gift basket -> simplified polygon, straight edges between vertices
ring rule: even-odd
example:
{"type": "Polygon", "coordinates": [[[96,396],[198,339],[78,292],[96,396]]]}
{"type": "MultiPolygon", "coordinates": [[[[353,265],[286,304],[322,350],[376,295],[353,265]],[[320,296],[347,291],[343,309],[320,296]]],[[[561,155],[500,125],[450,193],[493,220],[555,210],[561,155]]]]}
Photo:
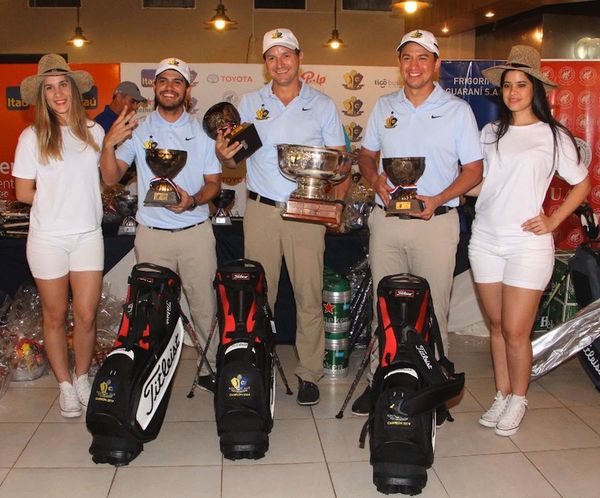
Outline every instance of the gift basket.
{"type": "Polygon", "coordinates": [[[374,192],[372,188],[366,186],[361,183],[361,176],[359,172],[352,175],[352,181],[345,200],[346,204],[342,217],[342,227],[340,231],[347,232],[360,229],[367,226],[368,217],[374,204],[374,192]]]}
{"type": "Polygon", "coordinates": [[[0,236],[20,238],[26,238],[28,234],[29,224],[29,217],[30,207],[24,204],[12,201],[4,201],[0,203],[0,236]]]}

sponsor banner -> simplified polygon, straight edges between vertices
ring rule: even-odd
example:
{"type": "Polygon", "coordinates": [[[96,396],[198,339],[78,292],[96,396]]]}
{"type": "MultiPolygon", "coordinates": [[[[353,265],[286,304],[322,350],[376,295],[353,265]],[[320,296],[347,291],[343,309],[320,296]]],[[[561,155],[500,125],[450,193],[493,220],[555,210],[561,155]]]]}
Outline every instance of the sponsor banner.
{"type": "Polygon", "coordinates": [[[501,61],[475,60],[477,61],[442,61],[440,72],[440,84],[447,92],[464,99],[469,103],[475,115],[479,129],[482,129],[484,125],[496,119],[498,114],[497,102],[500,97],[499,89],[491,84],[483,75],[483,70],[503,62],[501,61]]]}
{"type": "MultiPolygon", "coordinates": [[[[37,72],[37,64],[0,64],[0,92],[2,92],[2,103],[0,107],[0,120],[2,132],[2,140],[0,140],[0,200],[15,200],[14,179],[11,175],[14,161],[14,155],[19,136],[25,127],[33,123],[34,107],[25,105],[20,94],[20,83],[24,78],[37,72]]],[[[112,100],[112,92],[119,82],[119,64],[71,64],[72,69],[89,71],[94,78],[95,86],[87,93],[83,95],[84,104],[91,119],[97,114],[112,100]]]]}
{"type": "MultiPolygon", "coordinates": [[[[553,113],[556,119],[569,128],[576,138],[582,162],[588,169],[592,187],[588,200],[595,213],[600,213],[600,62],[588,60],[582,61],[552,60],[542,62],[542,72],[561,86],[548,95],[553,107],[553,113]]],[[[578,216],[572,215],[554,231],[555,244],[558,249],[574,249],[586,239],[578,216]]],[[[555,176],[552,182],[544,204],[545,213],[551,214],[561,204],[571,188],[565,181],[555,176]]]]}

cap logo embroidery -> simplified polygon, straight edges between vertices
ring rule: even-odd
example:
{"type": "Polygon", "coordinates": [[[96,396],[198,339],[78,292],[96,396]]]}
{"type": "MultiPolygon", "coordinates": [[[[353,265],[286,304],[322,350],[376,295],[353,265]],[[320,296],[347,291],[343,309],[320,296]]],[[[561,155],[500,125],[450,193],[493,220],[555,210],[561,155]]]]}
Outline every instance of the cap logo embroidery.
{"type": "Polygon", "coordinates": [[[421,38],[423,35],[423,33],[417,30],[411,36],[411,38],[421,38]]]}
{"type": "Polygon", "coordinates": [[[277,30],[272,34],[271,38],[274,39],[279,39],[283,37],[283,33],[278,30],[277,30]]]}
{"type": "Polygon", "coordinates": [[[179,61],[176,59],[170,59],[169,61],[168,59],[168,64],[171,65],[177,66],[179,65],[179,61]]]}

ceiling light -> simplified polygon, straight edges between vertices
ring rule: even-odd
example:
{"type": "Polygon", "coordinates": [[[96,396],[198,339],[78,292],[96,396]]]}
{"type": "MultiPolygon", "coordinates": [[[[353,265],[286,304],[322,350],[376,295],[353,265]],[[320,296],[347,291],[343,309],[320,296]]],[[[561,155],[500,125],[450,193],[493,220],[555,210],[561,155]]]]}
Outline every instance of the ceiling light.
{"type": "Polygon", "coordinates": [[[487,18],[491,18],[495,16],[495,12],[491,11],[489,11],[484,14],[484,16],[487,18]]]}
{"type": "Polygon", "coordinates": [[[533,34],[534,39],[539,43],[541,43],[543,40],[543,30],[541,29],[536,29],[533,34]]]}
{"type": "Polygon", "coordinates": [[[84,36],[82,28],[80,27],[79,14],[79,6],[76,10],[77,14],[77,23],[74,35],[66,43],[72,45],[77,48],[80,48],[87,44],[92,43],[84,36]]]}
{"type": "Polygon", "coordinates": [[[345,47],[344,41],[339,37],[339,33],[337,29],[337,0],[334,0],[333,10],[334,18],[334,27],[331,33],[331,38],[326,42],[326,46],[333,49],[337,49],[345,47]]]}
{"type": "Polygon", "coordinates": [[[417,10],[431,6],[431,1],[399,1],[397,2],[392,2],[391,9],[403,9],[406,14],[414,14],[417,10]]]}
{"type": "Polygon", "coordinates": [[[220,31],[231,29],[236,29],[235,26],[237,22],[230,19],[225,13],[227,9],[225,7],[222,3],[222,0],[219,0],[219,3],[216,8],[216,14],[208,21],[204,23],[207,29],[214,29],[220,31]]]}
{"type": "Polygon", "coordinates": [[[442,32],[442,33],[446,34],[450,31],[449,30],[448,26],[444,25],[446,26],[443,26],[441,30],[442,32]]]}

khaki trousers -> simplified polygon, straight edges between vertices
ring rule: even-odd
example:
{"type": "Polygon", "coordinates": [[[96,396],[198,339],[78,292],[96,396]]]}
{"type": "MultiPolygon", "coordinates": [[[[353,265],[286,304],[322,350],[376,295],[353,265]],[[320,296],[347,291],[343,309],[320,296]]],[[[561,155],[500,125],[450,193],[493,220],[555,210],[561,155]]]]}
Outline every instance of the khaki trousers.
{"type": "MultiPolygon", "coordinates": [[[[388,275],[407,272],[424,278],[429,282],[434,308],[439,325],[445,352],[448,353],[448,334],[447,327],[449,306],[457,246],[460,233],[458,211],[454,209],[445,214],[435,216],[427,221],[416,219],[406,220],[395,217],[386,217],[384,210],[376,206],[369,217],[370,238],[369,259],[373,279],[374,299],[374,319],[372,325],[373,334],[377,325],[377,309],[376,305],[377,287],[381,279],[388,275]]],[[[379,362],[379,354],[376,342],[371,355],[370,370],[367,378],[370,382],[379,362]]]]}
{"type": "Polygon", "coordinates": [[[260,262],[264,268],[267,281],[269,306],[274,310],[283,256],[285,260],[292,285],[297,309],[296,324],[296,343],[299,359],[295,374],[304,380],[316,383],[322,377],[323,371],[324,343],[324,327],[322,307],[322,288],[325,227],[317,224],[282,220],[281,215],[281,208],[267,205],[248,198],[244,219],[245,258],[260,262]]]}
{"type": "MultiPolygon", "coordinates": [[[[216,255],[216,244],[211,223],[207,220],[200,225],[183,231],[174,232],[152,229],[141,225],[137,226],[135,242],[135,253],[138,262],[149,262],[169,268],[179,274],[184,292],[189,305],[192,323],[204,348],[211,329],[215,324],[216,316],[216,297],[213,287],[213,282],[217,268],[216,255]]],[[[218,335],[214,335],[206,355],[213,370],[216,366],[216,353],[219,341],[218,335]]],[[[207,374],[208,370],[203,369],[202,374],[207,374]]]]}

